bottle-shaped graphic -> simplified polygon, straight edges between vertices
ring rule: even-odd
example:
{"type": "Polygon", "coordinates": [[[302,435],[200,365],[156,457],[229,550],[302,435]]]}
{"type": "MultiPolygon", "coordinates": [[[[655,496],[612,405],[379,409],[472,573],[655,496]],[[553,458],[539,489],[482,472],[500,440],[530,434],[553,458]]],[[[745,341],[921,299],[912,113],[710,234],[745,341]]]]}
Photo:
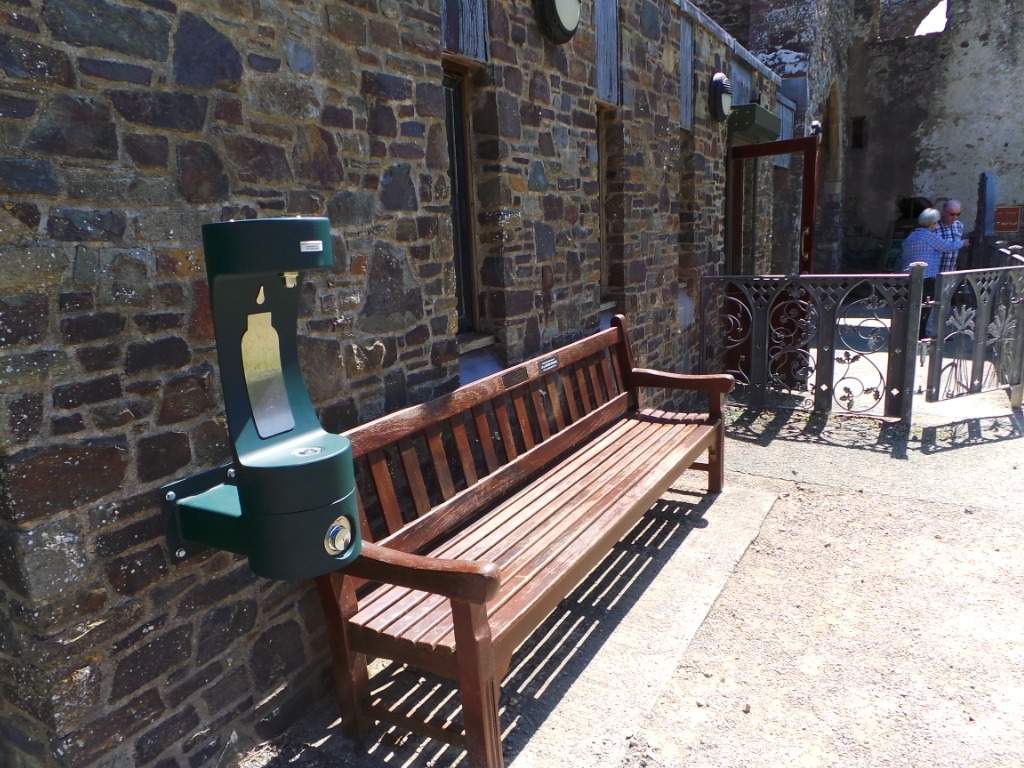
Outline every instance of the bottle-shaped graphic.
{"type": "Polygon", "coordinates": [[[248,314],[247,331],[242,335],[241,348],[243,372],[256,429],[261,438],[266,439],[293,429],[295,423],[288,399],[282,368],[279,337],[271,322],[271,312],[248,314]]]}

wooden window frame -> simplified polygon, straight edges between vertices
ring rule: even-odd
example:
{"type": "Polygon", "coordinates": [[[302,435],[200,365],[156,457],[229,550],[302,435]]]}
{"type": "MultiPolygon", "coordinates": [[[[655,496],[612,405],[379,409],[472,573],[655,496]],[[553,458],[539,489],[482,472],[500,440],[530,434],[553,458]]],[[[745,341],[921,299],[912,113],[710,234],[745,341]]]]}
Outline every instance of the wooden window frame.
{"type": "Polygon", "coordinates": [[[453,252],[453,266],[455,273],[456,306],[459,334],[472,333],[478,329],[478,302],[479,276],[476,254],[476,241],[473,223],[474,203],[474,181],[471,147],[471,128],[467,81],[470,70],[456,61],[445,59],[443,81],[445,95],[445,124],[449,156],[449,181],[451,185],[451,205],[453,252]]]}

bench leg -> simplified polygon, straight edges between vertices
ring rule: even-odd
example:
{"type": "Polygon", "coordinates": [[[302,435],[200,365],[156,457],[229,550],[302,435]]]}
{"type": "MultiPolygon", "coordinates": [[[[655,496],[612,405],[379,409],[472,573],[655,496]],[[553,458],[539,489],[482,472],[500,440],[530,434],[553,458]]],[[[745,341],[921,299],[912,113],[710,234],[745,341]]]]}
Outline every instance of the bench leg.
{"type": "Polygon", "coordinates": [[[502,768],[503,762],[498,705],[500,691],[496,673],[490,632],[485,605],[453,600],[452,605],[460,694],[470,768],[502,768]]]}
{"type": "Polygon", "coordinates": [[[709,472],[708,487],[709,492],[714,493],[721,492],[724,486],[724,448],[725,432],[723,423],[719,422],[716,428],[715,442],[709,448],[708,454],[709,472]]]}
{"type": "Polygon", "coordinates": [[[352,580],[338,574],[328,574],[315,579],[323,608],[331,651],[333,676],[342,717],[342,731],[349,738],[358,739],[365,735],[371,724],[364,711],[364,703],[369,699],[369,682],[365,655],[352,652],[348,642],[346,619],[355,613],[358,605],[352,580]]]}

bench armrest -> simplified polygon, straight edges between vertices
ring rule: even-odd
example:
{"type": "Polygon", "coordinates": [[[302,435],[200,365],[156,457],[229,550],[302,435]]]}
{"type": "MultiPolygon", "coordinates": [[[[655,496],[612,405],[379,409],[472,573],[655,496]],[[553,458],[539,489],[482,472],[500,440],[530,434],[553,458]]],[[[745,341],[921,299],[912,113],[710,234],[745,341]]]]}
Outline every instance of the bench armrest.
{"type": "Polygon", "coordinates": [[[730,374],[683,374],[649,369],[633,368],[628,375],[627,385],[634,388],[645,387],[654,387],[691,390],[705,393],[708,398],[708,411],[711,418],[720,419],[723,413],[724,395],[732,391],[735,385],[735,377],[730,374]]]}
{"type": "Polygon", "coordinates": [[[360,578],[424,591],[473,603],[484,603],[496,594],[500,584],[500,569],[495,563],[432,557],[408,553],[364,541],[361,553],[353,562],[341,569],[343,573],[360,578]]]}
{"type": "Polygon", "coordinates": [[[628,385],[636,387],[657,387],[693,390],[716,394],[725,394],[731,392],[735,385],[735,377],[730,374],[683,374],[646,369],[636,368],[630,372],[628,385]]]}
{"type": "Polygon", "coordinates": [[[611,325],[619,329],[620,335],[618,346],[620,363],[625,372],[625,385],[636,392],[639,388],[644,387],[695,390],[707,394],[709,405],[709,415],[716,419],[722,417],[725,394],[733,390],[736,378],[730,374],[683,374],[636,367],[635,359],[630,342],[630,337],[625,317],[620,314],[612,318],[611,325]]]}

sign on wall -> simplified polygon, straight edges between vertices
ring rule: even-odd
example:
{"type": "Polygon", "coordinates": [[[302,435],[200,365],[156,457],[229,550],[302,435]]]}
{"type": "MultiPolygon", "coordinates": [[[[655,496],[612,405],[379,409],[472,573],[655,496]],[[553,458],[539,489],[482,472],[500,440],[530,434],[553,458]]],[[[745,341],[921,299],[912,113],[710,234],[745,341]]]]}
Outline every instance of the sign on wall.
{"type": "Polygon", "coordinates": [[[997,206],[995,209],[994,224],[994,230],[998,233],[1017,233],[1020,228],[1020,220],[1021,206],[997,206]]]}

